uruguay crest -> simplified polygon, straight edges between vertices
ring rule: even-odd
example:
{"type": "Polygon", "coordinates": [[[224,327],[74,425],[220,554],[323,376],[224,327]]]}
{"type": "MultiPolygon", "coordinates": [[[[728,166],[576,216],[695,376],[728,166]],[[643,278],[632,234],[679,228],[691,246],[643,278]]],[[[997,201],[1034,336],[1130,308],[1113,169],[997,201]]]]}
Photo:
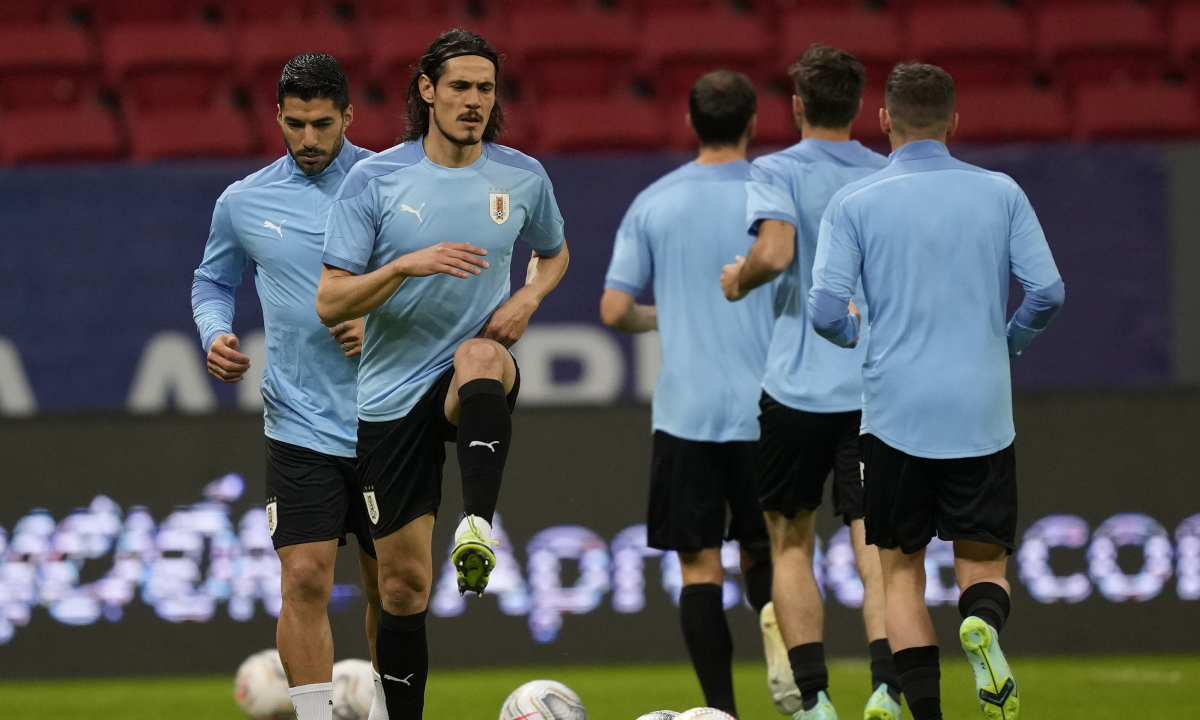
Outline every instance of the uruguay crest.
{"type": "Polygon", "coordinates": [[[493,192],[489,194],[489,215],[492,221],[498,225],[504,224],[508,219],[510,212],[510,194],[506,192],[493,192]]]}
{"type": "Polygon", "coordinates": [[[379,509],[377,504],[375,492],[373,490],[363,493],[368,514],[372,524],[378,524],[379,518],[379,509]]]}

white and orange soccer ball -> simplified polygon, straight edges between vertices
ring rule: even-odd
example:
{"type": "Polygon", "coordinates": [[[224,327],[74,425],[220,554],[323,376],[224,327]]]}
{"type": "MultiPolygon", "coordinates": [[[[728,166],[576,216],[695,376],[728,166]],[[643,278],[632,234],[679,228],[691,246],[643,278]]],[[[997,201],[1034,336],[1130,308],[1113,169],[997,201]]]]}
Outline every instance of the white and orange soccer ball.
{"type": "Polygon", "coordinates": [[[277,650],[269,649],[253,654],[242,663],[237,672],[235,683],[235,699],[240,709],[252,720],[289,720],[296,717],[291,700],[285,672],[277,650]]]}
{"type": "Polygon", "coordinates": [[[560,683],[549,680],[535,680],[520,686],[504,702],[498,720],[587,720],[587,714],[579,697],[571,689],[560,683]]]}
{"type": "Polygon", "coordinates": [[[650,712],[639,717],[637,720],[676,720],[680,717],[680,713],[669,710],[659,710],[650,712]]]}
{"type": "Polygon", "coordinates": [[[705,707],[689,709],[678,716],[675,720],[737,720],[729,714],[717,709],[705,707]]]}
{"type": "Polygon", "coordinates": [[[333,717],[337,720],[367,720],[375,694],[373,667],[370,661],[358,659],[347,659],[335,663],[332,669],[333,687],[332,691],[333,717]]]}

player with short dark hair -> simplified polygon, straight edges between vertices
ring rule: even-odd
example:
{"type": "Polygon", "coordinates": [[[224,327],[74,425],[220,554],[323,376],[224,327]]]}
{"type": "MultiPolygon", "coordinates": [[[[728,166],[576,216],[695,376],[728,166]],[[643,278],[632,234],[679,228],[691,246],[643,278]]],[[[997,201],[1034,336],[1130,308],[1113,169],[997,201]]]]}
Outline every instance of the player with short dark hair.
{"type": "Polygon", "coordinates": [[[840,346],[851,347],[859,340],[861,319],[849,303],[861,280],[871,312],[865,369],[861,456],[864,463],[867,540],[879,548],[885,588],[887,628],[903,693],[915,720],[941,719],[938,644],[924,600],[926,546],[934,535],[953,543],[961,613],[960,640],[974,670],[979,701],[987,718],[1013,720],[1019,711],[1018,688],[997,641],[1011,607],[1005,564],[1015,545],[1017,497],[1010,363],[1048,325],[1064,303],[1064,286],[1029,200],[1012,178],[953,159],[944,143],[958,127],[953,79],[943,70],[932,65],[903,64],[890,74],[880,121],[894,148],[887,168],[840,190],[823,216],[808,305],[815,331],[840,346]],[[1005,323],[1010,271],[1021,282],[1026,296],[1013,317],[1005,323]]]}
{"type": "MultiPolygon", "coordinates": [[[[278,85],[278,119],[288,151],[281,159],[229,187],[218,199],[203,260],[195,275],[192,294],[193,314],[208,355],[208,371],[226,384],[241,382],[250,365],[231,326],[234,310],[234,290],[248,267],[255,268],[266,337],[261,389],[265,406],[267,518],[281,564],[283,602],[277,628],[277,643],[299,720],[331,720],[333,642],[326,608],[332,591],[337,549],[349,531],[358,537],[360,569],[368,600],[367,627],[377,622],[379,606],[376,565],[354,460],[357,421],[354,404],[363,322],[355,317],[327,330],[313,311],[328,209],[349,169],[373,153],[353,146],[344,136],[353,119],[347,78],[336,58],[321,54],[303,54],[286,63],[278,85]]],[[[374,655],[374,634],[368,631],[368,641],[374,655]]]]}
{"type": "Polygon", "coordinates": [[[737,716],[732,679],[732,641],[724,610],[722,543],[726,539],[739,541],[747,599],[757,612],[770,600],[771,576],[769,544],[753,481],[753,451],[758,432],[756,401],[771,328],[771,301],[763,295],[736,306],[725,302],[718,288],[704,279],[716,277],[726,257],[746,251],[749,245],[743,223],[749,165],[745,155],[756,124],[756,95],[748,77],[728,71],[715,71],[700,78],[691,91],[686,121],[701,142],[697,159],[663,177],[637,196],[619,228],[601,302],[601,316],[606,325],[626,333],[660,331],[662,364],[653,398],[653,449],[647,531],[649,547],[679,552],[684,587],[678,599],[684,638],[708,705],[737,716]],[[639,305],[635,300],[652,279],[656,306],[639,305]]]}
{"type": "MultiPolygon", "coordinates": [[[[757,159],[748,192],[747,221],[757,239],[745,260],[726,266],[722,281],[728,299],[736,300],[770,281],[777,313],[762,389],[757,470],[760,498],[770,532],[775,567],[774,602],[763,610],[761,621],[764,637],[771,639],[772,694],[780,710],[804,719],[832,717],[823,641],[823,600],[812,569],[815,550],[815,512],[822,500],[826,478],[833,473],[833,510],[847,524],[863,589],[863,617],[870,651],[873,690],[863,714],[869,720],[900,720],[899,688],[885,626],[882,578],[877,551],[865,541],[862,480],[858,452],[865,340],[854,351],[837,348],[814,333],[803,302],[809,290],[821,216],[830,199],[840,188],[886,167],[886,158],[851,140],[851,125],[860,112],[866,75],[861,63],[848,52],[814,43],[789,70],[794,82],[793,110],[802,140],[791,148],[757,159]]],[[[855,289],[854,301],[866,313],[861,287],[855,289]]]]}
{"type": "Polygon", "coordinates": [[[483,592],[495,562],[491,526],[511,437],[511,414],[519,388],[519,371],[508,348],[521,338],[534,311],[564,275],[568,260],[562,221],[548,176],[536,160],[493,142],[499,132],[501,116],[496,96],[500,57],[480,35],[456,28],[440,35],[422,57],[410,86],[408,140],[358,165],[346,180],[330,212],[323,258],[325,265],[316,300],[317,312],[329,326],[368,315],[358,387],[358,465],[378,556],[383,607],[377,632],[378,657],[390,720],[411,720],[422,717],[428,662],[425,617],[432,580],[432,529],[440,501],[445,442],[456,442],[461,473],[464,510],[451,555],[461,591],[483,592]],[[516,238],[534,248],[525,286],[511,295],[509,269],[516,238]]]}

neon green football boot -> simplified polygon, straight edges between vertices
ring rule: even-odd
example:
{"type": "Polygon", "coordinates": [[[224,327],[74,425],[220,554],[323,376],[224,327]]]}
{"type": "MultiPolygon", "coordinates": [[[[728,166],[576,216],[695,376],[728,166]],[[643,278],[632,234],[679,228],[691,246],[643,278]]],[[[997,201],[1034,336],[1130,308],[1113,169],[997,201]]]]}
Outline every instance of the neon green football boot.
{"type": "Polygon", "coordinates": [[[806,710],[801,709],[792,716],[794,720],[838,720],[838,716],[826,692],[822,691],[818,694],[818,701],[811,710],[806,710]]]}
{"type": "Polygon", "coordinates": [[[483,596],[492,570],[496,564],[496,557],[491,547],[500,543],[490,538],[490,526],[487,522],[471,514],[464,518],[457,531],[454,548],[451,553],[451,560],[457,572],[458,587],[461,595],[468,591],[476,592],[478,596],[483,596]]]}
{"type": "Polygon", "coordinates": [[[998,643],[998,636],[994,628],[978,617],[969,616],[961,624],[959,633],[962,646],[972,666],[976,681],[978,698],[984,715],[991,720],[1014,720],[1018,717],[1019,705],[1018,687],[998,643]]]}
{"type": "Polygon", "coordinates": [[[901,720],[902,711],[901,706],[889,693],[887,684],[881,684],[869,698],[864,710],[864,720],[901,720]]]}

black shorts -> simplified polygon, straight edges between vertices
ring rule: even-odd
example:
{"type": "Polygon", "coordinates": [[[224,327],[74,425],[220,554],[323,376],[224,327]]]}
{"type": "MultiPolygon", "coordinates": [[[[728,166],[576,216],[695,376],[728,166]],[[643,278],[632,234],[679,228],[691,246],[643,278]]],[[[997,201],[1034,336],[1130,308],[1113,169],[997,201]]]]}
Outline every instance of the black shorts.
{"type": "Polygon", "coordinates": [[[1017,523],[1017,496],[1015,450],[1013,445],[989,455],[968,458],[932,459],[912,456],[891,447],[873,435],[866,434],[861,439],[861,456],[865,465],[866,542],[882,548],[899,548],[907,554],[924,548],[935,534],[944,541],[969,540],[1001,545],[1011,554],[1014,548],[1017,523]]]}
{"type": "Polygon", "coordinates": [[[764,392],[760,401],[760,437],[756,449],[756,473],[760,502],[764,511],[777,512],[790,519],[802,510],[815,511],[822,502],[826,478],[833,472],[833,513],[840,516],[848,523],[863,516],[863,487],[859,458],[859,434],[862,411],[834,413],[814,413],[789,408],[764,392]]]}
{"type": "Polygon", "coordinates": [[[758,501],[753,476],[754,442],[700,442],[681,439],[657,430],[654,435],[647,533],[649,546],[657,549],[691,553],[710,548],[721,548],[723,540],[736,540],[744,551],[755,553],[769,553],[769,541],[764,519],[758,501]]]}
{"type": "MultiPolygon", "coordinates": [[[[358,469],[363,485],[363,493],[371,534],[376,538],[387,536],[426,514],[436,514],[441,502],[443,469],[446,456],[445,443],[457,440],[457,427],[446,418],[444,402],[453,380],[454,368],[449,367],[403,418],[380,422],[358,421],[358,469]]],[[[515,384],[507,396],[510,411],[514,409],[520,386],[520,373],[518,367],[515,384]]]]}
{"type": "Polygon", "coordinates": [[[266,486],[268,523],[274,548],[278,549],[286,546],[337,539],[340,546],[345,545],[347,532],[355,535],[361,548],[374,558],[375,552],[363,503],[355,459],[329,455],[267,437],[266,446],[266,486]]]}

